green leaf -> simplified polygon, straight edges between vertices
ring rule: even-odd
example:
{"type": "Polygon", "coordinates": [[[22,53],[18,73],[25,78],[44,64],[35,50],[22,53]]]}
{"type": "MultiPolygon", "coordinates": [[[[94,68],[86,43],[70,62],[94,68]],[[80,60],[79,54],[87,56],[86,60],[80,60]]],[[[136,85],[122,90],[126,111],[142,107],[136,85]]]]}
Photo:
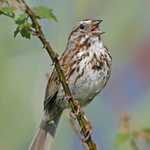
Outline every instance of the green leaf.
{"type": "Polygon", "coordinates": [[[54,19],[52,20],[57,21],[57,19],[53,12],[53,10],[44,6],[39,6],[37,7],[33,7],[33,10],[36,15],[37,18],[42,19],[50,19],[48,20],[54,19]]]}
{"type": "Polygon", "coordinates": [[[31,38],[31,34],[30,30],[32,26],[32,24],[26,22],[26,23],[19,25],[18,26],[14,32],[14,36],[15,38],[18,34],[19,33],[20,33],[22,37],[29,39],[31,38]]]}
{"type": "Polygon", "coordinates": [[[19,27],[18,26],[14,32],[14,37],[16,37],[20,31],[19,27]]]}
{"type": "Polygon", "coordinates": [[[118,133],[116,137],[115,144],[118,145],[124,144],[128,139],[129,141],[130,135],[129,133],[118,133]]]}
{"type": "Polygon", "coordinates": [[[4,7],[0,8],[0,15],[3,15],[13,18],[15,17],[14,9],[10,7],[4,7]]]}
{"type": "Polygon", "coordinates": [[[27,18],[28,18],[26,14],[24,13],[20,15],[15,19],[15,23],[19,25],[24,24],[26,21],[27,23],[27,18]]]}
{"type": "Polygon", "coordinates": [[[31,38],[31,33],[29,31],[25,30],[21,30],[20,33],[22,36],[23,37],[29,39],[31,38]]]}
{"type": "Polygon", "coordinates": [[[32,24],[28,23],[24,23],[26,24],[22,24],[21,27],[20,33],[22,36],[23,37],[28,38],[26,39],[30,39],[31,35],[31,34],[30,30],[32,26],[32,24]]]}

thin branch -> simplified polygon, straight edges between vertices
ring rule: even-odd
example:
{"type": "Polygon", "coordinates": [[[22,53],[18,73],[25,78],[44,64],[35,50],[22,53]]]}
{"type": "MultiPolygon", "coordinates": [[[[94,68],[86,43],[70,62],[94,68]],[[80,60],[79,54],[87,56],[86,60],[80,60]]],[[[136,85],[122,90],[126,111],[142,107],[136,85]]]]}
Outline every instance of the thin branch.
{"type": "Polygon", "coordinates": [[[129,135],[133,136],[129,139],[130,148],[131,146],[132,150],[139,150],[139,149],[136,143],[136,132],[131,133],[133,132],[131,132],[130,119],[129,114],[127,112],[123,112],[125,113],[122,113],[120,124],[120,129],[121,133],[131,134],[129,135]]]}
{"type": "Polygon", "coordinates": [[[36,16],[32,10],[25,1],[26,0],[17,0],[21,3],[24,4],[25,8],[25,12],[27,13],[31,20],[36,33],[37,33],[36,35],[40,40],[42,43],[44,48],[47,50],[48,54],[54,63],[55,65],[56,70],[58,74],[59,79],[63,87],[65,94],[65,96],[68,101],[72,111],[74,113],[79,124],[81,129],[81,136],[82,134],[84,138],[84,142],[87,146],[89,150],[97,150],[96,145],[94,141],[92,139],[90,132],[89,132],[91,128],[90,124],[86,117],[84,112],[82,111],[80,106],[77,100],[74,100],[73,96],[72,95],[68,85],[65,79],[64,73],[63,72],[59,63],[58,54],[54,51],[53,50],[50,44],[45,37],[45,36],[41,28],[41,26],[38,21],[37,22],[36,16]]]}

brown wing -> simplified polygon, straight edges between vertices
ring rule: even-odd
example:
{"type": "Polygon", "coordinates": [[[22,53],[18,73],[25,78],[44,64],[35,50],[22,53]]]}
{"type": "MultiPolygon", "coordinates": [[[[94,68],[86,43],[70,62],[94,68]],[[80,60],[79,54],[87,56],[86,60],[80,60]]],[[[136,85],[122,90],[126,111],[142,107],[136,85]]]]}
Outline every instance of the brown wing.
{"type": "MultiPolygon", "coordinates": [[[[44,103],[44,109],[47,110],[52,110],[50,109],[54,106],[60,86],[60,82],[58,77],[57,74],[56,70],[54,69],[48,81],[46,91],[44,103]]],[[[74,70],[74,68],[72,68],[72,65],[75,64],[75,59],[74,61],[73,57],[78,49],[68,49],[70,50],[65,50],[65,51],[59,61],[60,61],[60,63],[66,78],[67,81],[68,79],[73,72],[74,70]]]]}
{"type": "MultiPolygon", "coordinates": [[[[45,95],[44,106],[44,110],[51,110],[55,103],[55,101],[57,97],[58,92],[60,87],[60,83],[59,79],[57,75],[57,73],[55,69],[53,69],[53,71],[50,76],[48,81],[45,95]]],[[[66,60],[66,54],[67,56],[68,51],[65,51],[60,59],[60,63],[65,74],[65,76],[67,75],[70,67],[69,67],[70,65],[64,64],[64,61],[66,63],[66,61],[65,61],[64,60],[64,59],[66,60]]],[[[68,63],[71,60],[67,60],[68,63]]]]}
{"type": "Polygon", "coordinates": [[[55,103],[55,99],[57,98],[57,94],[60,86],[60,84],[57,74],[56,70],[54,69],[48,81],[45,95],[44,106],[44,110],[50,110],[53,106],[55,103]]]}

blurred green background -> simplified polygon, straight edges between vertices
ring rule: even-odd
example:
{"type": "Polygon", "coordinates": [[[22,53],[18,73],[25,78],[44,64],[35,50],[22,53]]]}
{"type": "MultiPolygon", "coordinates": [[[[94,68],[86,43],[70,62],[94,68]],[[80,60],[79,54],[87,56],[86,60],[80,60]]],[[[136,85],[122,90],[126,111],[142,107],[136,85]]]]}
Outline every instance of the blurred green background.
{"type": "MultiPolygon", "coordinates": [[[[124,112],[128,112],[131,118],[132,128],[137,129],[146,127],[150,127],[150,58],[150,0],[63,0],[40,0],[28,0],[29,4],[34,5],[43,4],[41,5],[46,5],[53,9],[58,19],[58,22],[52,22],[42,21],[43,28],[54,49],[55,49],[61,54],[65,48],[68,36],[74,25],[77,21],[87,18],[99,19],[103,19],[102,28],[106,33],[103,37],[104,42],[109,49],[113,59],[113,69],[111,78],[109,83],[106,87],[85,110],[92,123],[93,129],[93,136],[97,143],[103,150],[112,150],[115,137],[118,130],[120,115],[124,112]]],[[[39,124],[42,113],[44,96],[47,79],[45,74],[51,70],[51,62],[47,54],[43,49],[39,41],[35,38],[28,40],[22,39],[19,35],[15,40],[13,37],[13,33],[15,26],[12,20],[2,15],[0,18],[0,150],[26,150],[39,124]]],[[[67,113],[64,113],[60,123],[56,137],[55,148],[57,150],[78,150],[83,149],[77,136],[72,129],[69,123],[67,113]]],[[[149,150],[150,146],[140,141],[140,150],[149,150]]]]}

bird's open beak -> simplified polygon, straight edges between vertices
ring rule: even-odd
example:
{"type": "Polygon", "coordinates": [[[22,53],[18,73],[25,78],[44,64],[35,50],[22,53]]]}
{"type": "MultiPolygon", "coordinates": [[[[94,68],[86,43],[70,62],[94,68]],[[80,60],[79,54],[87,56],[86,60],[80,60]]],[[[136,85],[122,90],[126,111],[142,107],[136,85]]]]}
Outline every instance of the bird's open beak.
{"type": "Polygon", "coordinates": [[[91,31],[92,31],[101,35],[105,33],[106,32],[104,32],[100,30],[99,29],[99,24],[104,20],[93,20],[92,27],[91,31]],[[97,31],[97,29],[98,29],[98,30],[97,31]]]}
{"type": "Polygon", "coordinates": [[[92,24],[92,28],[91,31],[94,31],[99,28],[99,24],[104,20],[93,20],[92,24]]]}

